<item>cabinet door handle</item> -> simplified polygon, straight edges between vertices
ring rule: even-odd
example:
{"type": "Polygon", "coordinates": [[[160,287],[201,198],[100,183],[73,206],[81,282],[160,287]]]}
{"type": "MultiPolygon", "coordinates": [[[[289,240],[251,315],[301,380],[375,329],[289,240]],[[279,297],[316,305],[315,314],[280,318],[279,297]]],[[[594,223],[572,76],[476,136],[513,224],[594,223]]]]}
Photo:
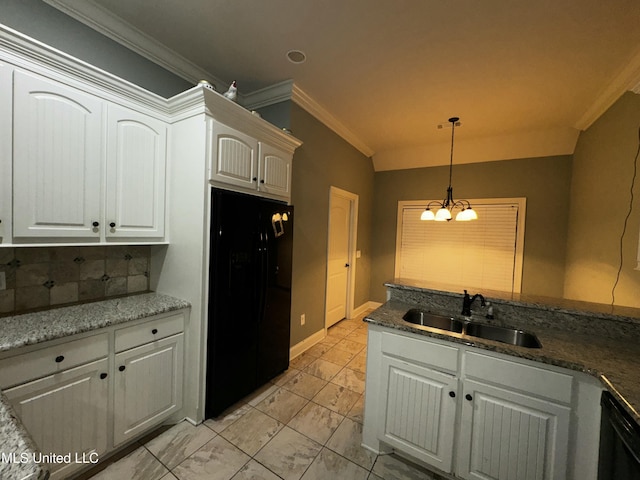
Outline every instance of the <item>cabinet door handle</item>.
{"type": "Polygon", "coordinates": [[[64,356],[60,355],[56,357],[55,360],[56,363],[60,363],[64,360],[64,356]]]}
{"type": "Polygon", "coordinates": [[[93,223],[92,221],[92,226],[95,227],[99,227],[99,222],[95,221],[93,223]]]}
{"type": "Polygon", "coordinates": [[[449,394],[449,395],[451,398],[455,398],[456,397],[456,393],[454,391],[450,391],[449,394]]]}
{"type": "Polygon", "coordinates": [[[105,380],[103,379],[107,378],[108,374],[106,373],[101,373],[100,375],[100,379],[105,380]]]}
{"type": "Polygon", "coordinates": [[[256,182],[257,181],[257,177],[253,177],[252,180],[252,182],[256,182]]]}
{"type": "Polygon", "coordinates": [[[265,182],[264,179],[261,179],[260,182],[262,184],[266,183],[265,182]]]}
{"type": "Polygon", "coordinates": [[[119,366],[118,370],[121,372],[125,370],[126,368],[126,366],[122,365],[120,366],[119,366]]]}
{"type": "Polygon", "coordinates": [[[154,330],[153,328],[151,332],[154,336],[155,335],[158,333],[158,330],[154,328],[154,330]]]}
{"type": "Polygon", "coordinates": [[[112,222],[108,225],[112,228],[115,228],[116,224],[115,222],[112,222]]]}
{"type": "Polygon", "coordinates": [[[474,400],[473,399],[472,395],[468,394],[465,395],[466,400],[470,401],[474,400]]]}

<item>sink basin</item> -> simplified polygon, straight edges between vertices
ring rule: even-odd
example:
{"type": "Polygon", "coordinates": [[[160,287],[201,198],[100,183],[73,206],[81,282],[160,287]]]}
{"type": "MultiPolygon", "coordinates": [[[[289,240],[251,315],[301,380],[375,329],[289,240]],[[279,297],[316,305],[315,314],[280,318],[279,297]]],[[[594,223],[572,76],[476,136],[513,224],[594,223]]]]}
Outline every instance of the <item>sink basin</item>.
{"type": "Polygon", "coordinates": [[[403,320],[413,324],[450,331],[458,333],[462,333],[463,327],[463,322],[454,319],[454,318],[423,311],[419,309],[411,309],[403,315],[403,320]]]}
{"type": "Polygon", "coordinates": [[[467,335],[523,347],[530,348],[542,348],[538,339],[534,334],[517,329],[496,326],[472,322],[465,325],[465,332],[467,335]]]}

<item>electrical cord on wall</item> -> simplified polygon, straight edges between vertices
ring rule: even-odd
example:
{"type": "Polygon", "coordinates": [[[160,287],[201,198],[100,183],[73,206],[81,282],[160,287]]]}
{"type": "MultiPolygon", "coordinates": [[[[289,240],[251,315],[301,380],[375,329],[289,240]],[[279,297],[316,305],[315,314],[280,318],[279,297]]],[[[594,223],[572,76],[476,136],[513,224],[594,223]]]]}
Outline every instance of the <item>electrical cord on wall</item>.
{"type": "Polygon", "coordinates": [[[638,167],[637,165],[640,154],[640,127],[638,133],[638,148],[634,160],[634,166],[632,179],[630,189],[630,196],[629,209],[625,218],[620,239],[620,251],[619,249],[620,257],[619,266],[614,284],[611,293],[612,302],[611,303],[611,307],[613,308],[615,304],[615,291],[620,279],[623,266],[623,241],[627,228],[627,224],[632,212],[634,199],[634,188],[638,167]]]}

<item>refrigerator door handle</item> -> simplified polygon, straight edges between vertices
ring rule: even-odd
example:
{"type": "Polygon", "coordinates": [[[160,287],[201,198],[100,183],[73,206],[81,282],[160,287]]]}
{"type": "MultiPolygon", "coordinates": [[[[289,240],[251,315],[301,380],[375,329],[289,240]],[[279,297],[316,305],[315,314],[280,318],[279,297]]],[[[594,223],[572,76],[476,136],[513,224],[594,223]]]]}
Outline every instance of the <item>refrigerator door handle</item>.
{"type": "Polygon", "coordinates": [[[267,233],[264,231],[260,232],[259,255],[258,287],[258,293],[259,297],[258,304],[258,323],[261,323],[264,318],[266,307],[266,301],[268,281],[267,274],[268,276],[268,248],[267,233]]]}

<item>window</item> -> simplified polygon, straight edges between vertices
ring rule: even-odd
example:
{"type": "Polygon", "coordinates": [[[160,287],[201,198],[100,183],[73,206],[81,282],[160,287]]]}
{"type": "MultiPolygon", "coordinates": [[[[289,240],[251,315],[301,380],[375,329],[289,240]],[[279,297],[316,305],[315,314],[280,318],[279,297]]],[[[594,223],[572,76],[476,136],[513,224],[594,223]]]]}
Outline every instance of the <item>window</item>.
{"type": "Polygon", "coordinates": [[[471,287],[511,292],[520,292],[521,286],[526,198],[470,200],[478,215],[478,220],[467,222],[458,222],[454,220],[447,222],[421,221],[420,216],[429,200],[411,201],[398,202],[398,216],[395,273],[396,278],[408,279],[457,286],[462,289],[471,287]]]}

